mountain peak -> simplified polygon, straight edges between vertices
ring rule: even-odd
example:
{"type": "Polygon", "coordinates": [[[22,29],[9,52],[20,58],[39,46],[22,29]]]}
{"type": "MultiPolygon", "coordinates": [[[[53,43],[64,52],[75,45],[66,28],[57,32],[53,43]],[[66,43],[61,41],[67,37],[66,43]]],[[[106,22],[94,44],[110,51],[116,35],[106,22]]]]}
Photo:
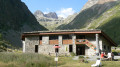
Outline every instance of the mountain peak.
{"type": "Polygon", "coordinates": [[[116,0],[99,0],[97,4],[103,4],[107,2],[118,1],[116,0]]]}
{"type": "Polygon", "coordinates": [[[88,2],[86,3],[82,9],[83,10],[84,10],[91,7],[96,4],[103,4],[108,2],[117,1],[119,0],[88,0],[88,2]]]}
{"type": "Polygon", "coordinates": [[[35,17],[41,18],[42,17],[43,17],[55,19],[58,19],[58,17],[56,13],[54,12],[50,12],[46,14],[45,15],[42,11],[38,10],[34,13],[35,17]]]}
{"type": "Polygon", "coordinates": [[[44,17],[44,13],[42,11],[38,10],[34,13],[35,16],[40,17],[44,17]]]}
{"type": "Polygon", "coordinates": [[[54,12],[50,12],[47,14],[45,14],[45,17],[49,18],[58,19],[58,17],[56,13],[54,12]]]}

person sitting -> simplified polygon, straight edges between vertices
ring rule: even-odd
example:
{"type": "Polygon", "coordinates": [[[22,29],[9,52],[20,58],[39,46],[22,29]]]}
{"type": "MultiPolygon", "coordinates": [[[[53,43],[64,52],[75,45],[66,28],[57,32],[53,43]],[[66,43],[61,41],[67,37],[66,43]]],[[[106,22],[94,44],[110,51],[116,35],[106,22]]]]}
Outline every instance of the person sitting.
{"type": "Polygon", "coordinates": [[[104,52],[104,58],[107,58],[107,54],[108,53],[104,52]]]}
{"type": "Polygon", "coordinates": [[[104,53],[102,51],[101,55],[101,59],[104,59],[104,53]]]}
{"type": "Polygon", "coordinates": [[[109,52],[108,55],[108,59],[112,61],[114,58],[114,54],[111,52],[109,52]]]}
{"type": "Polygon", "coordinates": [[[112,60],[114,60],[114,55],[111,51],[112,60]]]}

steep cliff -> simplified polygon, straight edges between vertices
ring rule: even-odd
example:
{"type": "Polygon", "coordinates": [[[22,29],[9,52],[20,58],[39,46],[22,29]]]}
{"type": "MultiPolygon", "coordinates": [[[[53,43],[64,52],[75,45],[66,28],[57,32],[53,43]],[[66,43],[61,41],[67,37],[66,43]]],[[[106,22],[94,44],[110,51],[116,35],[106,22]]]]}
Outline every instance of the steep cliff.
{"type": "Polygon", "coordinates": [[[38,30],[46,30],[46,28],[45,28],[37,22],[36,18],[34,16],[29,10],[25,4],[26,3],[21,2],[21,0],[0,0],[0,32],[3,36],[3,38],[11,44],[17,47],[21,47],[22,45],[21,38],[21,34],[24,32],[38,30]]]}

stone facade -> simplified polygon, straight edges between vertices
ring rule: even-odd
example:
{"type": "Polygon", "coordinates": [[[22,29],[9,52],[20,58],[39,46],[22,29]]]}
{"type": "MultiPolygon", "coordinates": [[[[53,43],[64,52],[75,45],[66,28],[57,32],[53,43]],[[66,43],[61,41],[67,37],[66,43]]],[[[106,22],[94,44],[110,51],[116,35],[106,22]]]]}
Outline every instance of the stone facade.
{"type": "MultiPolygon", "coordinates": [[[[52,48],[56,45],[49,45],[49,36],[42,36],[42,45],[39,44],[39,36],[28,36],[30,37],[25,37],[25,43],[24,41],[25,44],[23,46],[23,50],[24,48],[23,52],[26,52],[35,53],[35,45],[38,45],[38,53],[40,54],[55,55],[55,48],[52,48]]],[[[59,55],[70,55],[69,49],[69,45],[73,45],[72,49],[73,48],[72,52],[73,51],[75,54],[76,52],[76,42],[75,44],[76,39],[76,35],[73,34],[71,35],[72,37],[73,44],[62,44],[62,35],[59,35],[58,38],[59,46],[62,48],[59,48],[59,53],[58,51],[59,55]]],[[[111,48],[110,44],[106,39],[105,41],[104,37],[99,36],[99,42],[98,40],[99,45],[99,49],[102,50],[105,48],[102,46],[106,45],[106,50],[109,51],[110,49],[111,48]],[[108,48],[109,46],[110,48],[108,48]]],[[[92,44],[96,46],[96,34],[87,34],[89,35],[85,35],[85,39],[86,39],[92,43],[92,44]]],[[[96,53],[97,52],[86,45],[85,46],[85,55],[95,55],[96,53]]]]}
{"type": "Polygon", "coordinates": [[[58,38],[59,41],[59,45],[62,45],[62,35],[59,35],[59,40],[58,38]]]}
{"type": "Polygon", "coordinates": [[[26,37],[25,40],[25,52],[31,53],[35,53],[35,45],[39,45],[39,36],[28,36],[30,37],[26,37]]]}
{"type": "Polygon", "coordinates": [[[102,43],[102,48],[101,46],[102,50],[109,52],[111,51],[111,45],[109,44],[112,44],[105,39],[103,38],[105,37],[101,37],[102,43]],[[104,47],[105,46],[107,47],[104,47]]]}
{"type": "Polygon", "coordinates": [[[73,44],[73,52],[76,53],[76,46],[75,42],[76,38],[76,35],[74,35],[72,36],[73,44]]]}

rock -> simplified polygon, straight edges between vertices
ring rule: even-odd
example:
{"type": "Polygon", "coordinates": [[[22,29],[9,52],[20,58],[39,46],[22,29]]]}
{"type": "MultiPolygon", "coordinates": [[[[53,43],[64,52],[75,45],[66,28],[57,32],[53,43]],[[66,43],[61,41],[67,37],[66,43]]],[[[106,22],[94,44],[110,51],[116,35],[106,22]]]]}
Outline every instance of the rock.
{"type": "Polygon", "coordinates": [[[58,17],[56,13],[55,12],[51,12],[47,14],[45,14],[45,17],[49,18],[58,19],[58,17]]]}
{"type": "Polygon", "coordinates": [[[42,11],[38,10],[34,13],[35,16],[41,18],[39,17],[44,17],[44,13],[42,11]]]}

